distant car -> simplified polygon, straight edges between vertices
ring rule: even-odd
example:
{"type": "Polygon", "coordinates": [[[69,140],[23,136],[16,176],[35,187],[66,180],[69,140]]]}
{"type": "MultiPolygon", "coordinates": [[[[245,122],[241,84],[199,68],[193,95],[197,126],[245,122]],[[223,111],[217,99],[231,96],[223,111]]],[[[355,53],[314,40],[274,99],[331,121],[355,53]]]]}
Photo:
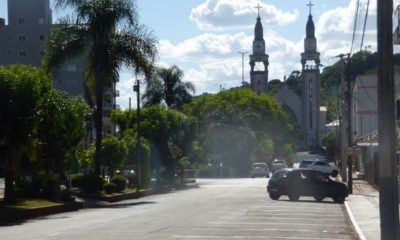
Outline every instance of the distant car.
{"type": "Polygon", "coordinates": [[[286,168],[287,166],[286,161],[282,159],[275,159],[272,163],[272,171],[277,170],[275,169],[286,168]]]}
{"type": "Polygon", "coordinates": [[[329,177],[318,171],[310,169],[288,168],[276,170],[272,175],[268,183],[267,190],[271,199],[278,200],[283,195],[287,195],[291,201],[297,201],[302,196],[312,196],[317,201],[321,201],[327,197],[332,198],[335,203],[343,203],[348,194],[348,190],[346,184],[331,180],[329,177]]]}
{"type": "Polygon", "coordinates": [[[305,159],[307,160],[302,160],[299,165],[299,168],[307,168],[309,164],[310,164],[315,160],[309,159],[305,159]]]}
{"type": "Polygon", "coordinates": [[[339,169],[332,163],[330,163],[324,160],[320,160],[316,159],[317,160],[304,160],[300,163],[299,168],[307,168],[319,171],[326,174],[330,174],[331,176],[336,177],[338,174],[339,169]]]}
{"type": "Polygon", "coordinates": [[[264,176],[268,178],[270,175],[269,169],[266,163],[262,162],[253,162],[250,171],[250,177],[252,178],[260,176],[264,176]]]}

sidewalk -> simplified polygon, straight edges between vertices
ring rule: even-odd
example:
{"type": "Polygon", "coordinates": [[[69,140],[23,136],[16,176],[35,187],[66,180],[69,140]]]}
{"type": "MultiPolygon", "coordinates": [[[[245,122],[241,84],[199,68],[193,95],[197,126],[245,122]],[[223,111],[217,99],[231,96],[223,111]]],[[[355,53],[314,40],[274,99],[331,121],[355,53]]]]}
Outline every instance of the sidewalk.
{"type": "Polygon", "coordinates": [[[345,205],[353,225],[358,235],[360,240],[380,240],[380,227],[379,204],[379,191],[365,181],[361,180],[353,180],[353,194],[350,194],[348,198],[346,198],[345,205]]]}

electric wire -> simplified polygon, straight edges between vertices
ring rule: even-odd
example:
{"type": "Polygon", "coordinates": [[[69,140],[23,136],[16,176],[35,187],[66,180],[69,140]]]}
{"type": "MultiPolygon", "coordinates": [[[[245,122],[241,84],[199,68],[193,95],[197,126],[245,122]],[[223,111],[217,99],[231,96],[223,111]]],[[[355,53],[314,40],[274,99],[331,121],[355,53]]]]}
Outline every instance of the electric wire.
{"type": "Polygon", "coordinates": [[[352,41],[350,51],[350,56],[352,52],[355,39],[356,32],[357,28],[358,18],[360,2],[360,0],[357,0],[356,9],[354,17],[354,23],[353,28],[352,41]]]}
{"type": "Polygon", "coordinates": [[[369,10],[369,8],[370,0],[367,0],[367,4],[366,11],[365,15],[363,28],[361,42],[360,47],[360,51],[362,50],[364,39],[365,34],[366,26],[369,10]]]}

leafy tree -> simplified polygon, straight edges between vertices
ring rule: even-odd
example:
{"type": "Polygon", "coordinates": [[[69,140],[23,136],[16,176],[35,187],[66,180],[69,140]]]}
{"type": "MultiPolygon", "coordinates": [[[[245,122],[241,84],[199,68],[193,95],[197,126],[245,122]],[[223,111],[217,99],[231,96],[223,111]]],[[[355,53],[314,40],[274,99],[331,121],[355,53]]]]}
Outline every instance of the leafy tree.
{"type": "Polygon", "coordinates": [[[101,167],[101,159],[100,151],[102,136],[103,91],[105,86],[111,86],[113,81],[118,78],[118,71],[123,63],[133,68],[137,74],[143,73],[150,77],[153,60],[156,53],[156,42],[149,32],[146,31],[143,26],[138,24],[137,13],[134,1],[126,0],[55,0],[56,7],[62,8],[69,7],[75,14],[73,19],[63,18],[52,30],[46,43],[44,65],[48,69],[52,69],[60,66],[65,60],[85,54],[87,70],[86,76],[89,82],[87,85],[94,85],[96,108],[95,120],[96,136],[95,169],[95,174],[99,176],[101,167]]]}
{"type": "Polygon", "coordinates": [[[205,159],[210,159],[212,164],[222,164],[229,174],[240,176],[245,176],[252,160],[263,160],[267,158],[281,157],[285,144],[295,142],[294,131],[295,130],[286,113],[274,99],[271,95],[266,95],[258,96],[249,89],[238,89],[234,90],[225,91],[215,95],[204,95],[195,99],[189,104],[183,105],[183,111],[186,115],[194,117],[198,121],[197,134],[195,139],[209,156],[205,159]],[[262,154],[271,154],[266,156],[262,154]]]}
{"type": "MultiPolygon", "coordinates": [[[[134,129],[130,128],[131,129],[126,129],[123,133],[122,141],[123,141],[126,147],[127,151],[127,155],[125,159],[123,164],[125,169],[133,169],[137,170],[138,161],[137,157],[137,133],[134,129]]],[[[150,145],[147,139],[142,137],[140,141],[141,144],[140,149],[140,155],[141,177],[141,182],[142,186],[147,186],[150,182],[151,175],[150,170],[150,145]]]]}
{"type": "Polygon", "coordinates": [[[83,99],[79,97],[69,97],[64,93],[57,90],[51,90],[45,95],[43,97],[38,106],[37,140],[40,142],[39,147],[39,160],[40,168],[45,170],[47,174],[51,171],[62,176],[68,168],[67,154],[73,154],[77,145],[78,145],[86,133],[83,123],[84,121],[90,119],[91,111],[83,99]]]}
{"type": "Polygon", "coordinates": [[[193,84],[190,82],[182,82],[183,75],[183,71],[175,65],[169,68],[158,68],[154,76],[148,81],[145,92],[143,96],[144,104],[146,106],[154,105],[155,104],[160,104],[164,100],[167,106],[171,108],[179,108],[182,104],[190,102],[192,98],[191,93],[194,93],[195,89],[193,84]]]}
{"type": "MultiPolygon", "coordinates": [[[[176,146],[183,150],[182,155],[187,155],[184,149],[189,149],[192,141],[189,136],[193,136],[194,125],[193,127],[193,119],[181,113],[159,105],[155,105],[145,108],[141,112],[141,124],[140,135],[147,139],[152,148],[156,150],[163,168],[164,170],[163,175],[164,179],[170,182],[173,182],[176,164],[176,159],[173,155],[173,147],[176,146]]],[[[137,116],[133,114],[130,114],[126,112],[115,113],[117,124],[123,123],[121,124],[125,126],[132,126],[131,131],[135,132],[137,131],[135,122],[137,121],[137,116]],[[118,116],[129,116],[127,117],[116,117],[118,116]]],[[[124,132],[130,132],[129,127],[124,132]]],[[[132,159],[134,153],[132,151],[132,159]]],[[[131,132],[130,137],[133,136],[131,132]]]]}
{"type": "Polygon", "coordinates": [[[277,93],[282,86],[283,85],[283,81],[282,83],[279,79],[273,79],[268,82],[269,92],[270,93],[273,95],[277,93]]]}
{"type": "Polygon", "coordinates": [[[108,167],[110,177],[111,176],[112,177],[116,168],[120,168],[127,154],[127,150],[125,145],[123,141],[120,140],[116,137],[111,135],[107,135],[102,141],[101,150],[102,158],[104,166],[108,167]]]}
{"type": "Polygon", "coordinates": [[[24,151],[24,147],[32,140],[32,134],[37,121],[37,107],[40,100],[43,95],[50,90],[51,83],[49,75],[40,70],[37,70],[31,67],[17,65],[9,67],[0,67],[0,100],[1,104],[0,113],[0,151],[5,155],[5,187],[4,200],[8,202],[14,201],[14,164],[24,151]]]}

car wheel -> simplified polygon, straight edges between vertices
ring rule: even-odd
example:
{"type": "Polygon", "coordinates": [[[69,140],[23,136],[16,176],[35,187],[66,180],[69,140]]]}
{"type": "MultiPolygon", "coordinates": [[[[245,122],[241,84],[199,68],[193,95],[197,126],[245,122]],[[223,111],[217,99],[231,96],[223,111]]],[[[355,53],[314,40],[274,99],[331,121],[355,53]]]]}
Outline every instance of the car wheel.
{"type": "Polygon", "coordinates": [[[341,196],[335,196],[337,197],[333,197],[334,202],[337,203],[343,203],[345,201],[345,197],[341,196]]]}
{"type": "Polygon", "coordinates": [[[316,195],[314,196],[313,196],[316,201],[321,202],[324,198],[324,196],[320,195],[316,195]]]}
{"type": "Polygon", "coordinates": [[[331,174],[332,177],[336,177],[338,175],[338,171],[337,170],[333,170],[331,174]]]}
{"type": "Polygon", "coordinates": [[[290,193],[288,196],[290,201],[297,201],[299,198],[300,197],[299,194],[295,193],[290,193]]]}
{"type": "Polygon", "coordinates": [[[280,198],[280,194],[278,193],[270,193],[269,195],[272,200],[278,200],[280,198]]]}

